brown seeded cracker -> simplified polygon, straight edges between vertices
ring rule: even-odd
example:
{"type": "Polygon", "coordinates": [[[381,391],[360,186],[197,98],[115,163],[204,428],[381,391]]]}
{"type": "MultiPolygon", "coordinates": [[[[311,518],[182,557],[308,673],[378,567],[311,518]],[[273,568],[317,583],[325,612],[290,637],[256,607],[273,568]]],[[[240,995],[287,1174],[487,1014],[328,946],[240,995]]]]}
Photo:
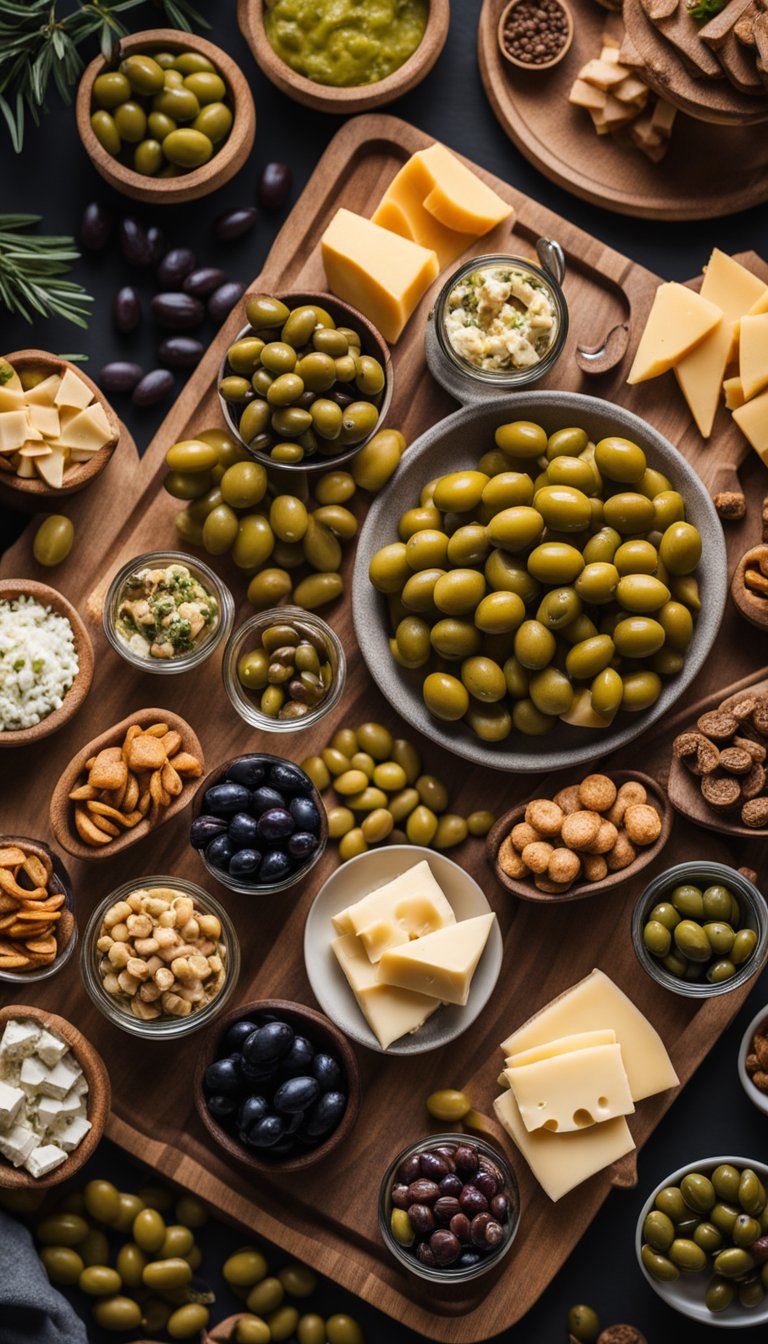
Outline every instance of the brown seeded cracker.
{"type": "Polygon", "coordinates": [[[740,776],[748,774],[753,767],[753,758],[749,752],[741,748],[732,745],[720,751],[720,766],[726,773],[740,776]]]}
{"type": "Polygon", "coordinates": [[[598,1337],[597,1344],[647,1344],[645,1336],[633,1325],[619,1324],[605,1328],[598,1337]]]}
{"type": "Polygon", "coordinates": [[[761,797],[747,801],[743,806],[741,812],[741,819],[744,825],[756,829],[768,827],[768,798],[761,797]]]}
{"type": "Polygon", "coordinates": [[[756,730],[763,735],[768,735],[768,700],[762,697],[753,712],[751,719],[753,725],[756,730]]]}
{"type": "Polygon", "coordinates": [[[695,759],[701,738],[701,734],[694,731],[687,731],[677,735],[673,742],[673,756],[677,759],[688,762],[689,758],[695,759]]]}
{"type": "Polygon", "coordinates": [[[747,751],[754,761],[761,763],[765,761],[768,754],[764,745],[761,744],[752,739],[737,736],[733,740],[732,745],[747,751]]]}
{"type": "Polygon", "coordinates": [[[746,514],[746,498],[742,492],[726,491],[716,493],[713,497],[713,502],[719,517],[726,521],[737,521],[743,519],[746,514]]]}
{"type": "Polygon", "coordinates": [[[693,773],[699,776],[705,776],[711,774],[718,768],[720,756],[719,748],[712,742],[705,738],[701,742],[697,751],[696,767],[693,773]]]}
{"type": "Polygon", "coordinates": [[[702,779],[701,788],[702,795],[710,807],[719,812],[731,812],[737,807],[741,799],[741,788],[737,780],[731,777],[723,778],[710,775],[702,779]]]}
{"type": "Polygon", "coordinates": [[[759,702],[758,698],[754,696],[746,696],[739,699],[733,704],[728,704],[728,712],[732,714],[740,723],[745,721],[750,718],[759,702]]]}
{"type": "Polygon", "coordinates": [[[746,801],[756,798],[765,791],[767,775],[764,765],[756,761],[747,775],[741,778],[742,798],[746,801]]]}
{"type": "Polygon", "coordinates": [[[738,721],[733,714],[722,710],[714,710],[701,715],[697,721],[697,727],[701,733],[717,742],[724,741],[733,736],[738,728],[738,721]]]}

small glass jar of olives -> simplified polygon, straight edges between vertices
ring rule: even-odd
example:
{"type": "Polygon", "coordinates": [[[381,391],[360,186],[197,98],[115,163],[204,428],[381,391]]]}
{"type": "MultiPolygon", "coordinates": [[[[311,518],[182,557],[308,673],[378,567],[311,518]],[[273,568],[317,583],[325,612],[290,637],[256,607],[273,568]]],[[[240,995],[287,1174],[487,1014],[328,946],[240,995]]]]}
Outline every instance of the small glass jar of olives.
{"type": "Polygon", "coordinates": [[[513,1243],[520,1221],[519,1191],[512,1167],[500,1152],[479,1137],[443,1132],[415,1142],[400,1152],[388,1168],[381,1185],[378,1212],[380,1234],[393,1256],[412,1274],[444,1287],[473,1281],[499,1265],[513,1243]]]}
{"type": "Polygon", "coordinates": [[[694,998],[706,998],[731,992],[753,978],[763,966],[768,952],[768,907],[758,888],[741,871],[717,862],[693,861],[677,865],[659,874],[638,897],[632,916],[632,943],[642,968],[660,985],[678,995],[694,998]]]}
{"type": "Polygon", "coordinates": [[[231,635],[224,652],[222,670],[225,689],[234,708],[245,722],[269,732],[294,732],[309,729],[340,702],[346,679],[346,659],[341,641],[331,627],[320,618],[299,608],[290,606],[271,609],[249,618],[231,635]]]}

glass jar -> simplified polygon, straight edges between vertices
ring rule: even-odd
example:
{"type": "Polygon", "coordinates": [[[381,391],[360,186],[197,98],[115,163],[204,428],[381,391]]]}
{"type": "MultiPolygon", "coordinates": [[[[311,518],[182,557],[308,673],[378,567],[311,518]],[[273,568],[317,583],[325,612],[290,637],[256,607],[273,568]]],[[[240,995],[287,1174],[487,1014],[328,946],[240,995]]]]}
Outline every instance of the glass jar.
{"type": "Polygon", "coordinates": [[[234,991],[240,971],[240,946],[235,927],[228,913],[219,902],[196,884],[185,879],[169,875],[155,875],[145,878],[136,878],[117,887],[97,905],[90,916],[83,938],[81,953],[81,972],[85,988],[93,1002],[112,1023],[128,1033],[145,1039],[166,1040],[190,1034],[208,1025],[224,1008],[234,991]],[[102,955],[97,946],[106,912],[113,905],[138,891],[151,891],[156,888],[172,889],[179,894],[191,897],[200,913],[216,915],[221,925],[221,940],[225,949],[225,976],[223,985],[213,999],[200,1009],[195,1009],[186,1017],[167,1016],[145,1021],[133,1015],[125,1002],[105,990],[99,967],[102,955]]]}
{"type": "Polygon", "coordinates": [[[327,623],[314,614],[294,606],[285,606],[257,614],[249,618],[231,634],[225,649],[222,662],[222,674],[227,694],[236,711],[245,722],[264,731],[278,733],[291,733],[306,730],[313,726],[338,704],[344,689],[346,678],[346,660],[342,644],[335,632],[327,623]],[[331,669],[331,683],[323,699],[305,714],[295,718],[281,718],[263,713],[258,704],[260,692],[251,693],[240,681],[238,669],[241,658],[256,646],[263,632],[276,624],[295,626],[296,622],[305,627],[324,642],[331,669]]]}
{"type": "Polygon", "coordinates": [[[443,1133],[429,1136],[410,1145],[400,1152],[390,1165],[381,1184],[378,1208],[379,1229],[386,1246],[402,1266],[418,1277],[435,1284],[445,1285],[465,1283],[483,1276],[498,1265],[508,1252],[517,1234],[520,1218],[520,1205],[518,1185],[512,1168],[504,1155],[484,1140],[473,1135],[443,1133]],[[476,1148],[481,1158],[485,1158],[497,1168],[503,1178],[509,1200],[509,1211],[504,1227],[507,1235],[497,1248],[474,1265],[466,1267],[427,1267],[395,1239],[389,1224],[393,1207],[390,1197],[395,1175],[401,1163],[407,1159],[444,1144],[468,1144],[476,1148]]]}
{"type": "Polygon", "coordinates": [[[104,605],[103,624],[108,642],[126,661],[143,671],[163,675],[171,675],[185,672],[202,664],[229,634],[234,620],[234,602],[230,592],[213,570],[201,561],[187,554],[168,550],[151,552],[133,558],[116,573],[108,589],[104,605]],[[123,589],[128,579],[142,569],[152,568],[165,569],[172,565],[183,565],[202,586],[216,598],[218,605],[218,617],[212,628],[188,651],[166,659],[153,657],[135,648],[118,632],[117,626],[119,609],[123,598],[123,589]]]}
{"type": "Polygon", "coordinates": [[[31,852],[41,851],[50,859],[53,871],[48,886],[50,895],[64,895],[64,902],[59,908],[60,918],[56,923],[57,954],[52,962],[34,969],[0,969],[0,981],[19,984],[37,983],[53,976],[69,961],[77,946],[78,936],[73,890],[70,877],[62,861],[48,846],[39,840],[12,835],[0,836],[0,848],[15,846],[29,847],[31,852]]]}

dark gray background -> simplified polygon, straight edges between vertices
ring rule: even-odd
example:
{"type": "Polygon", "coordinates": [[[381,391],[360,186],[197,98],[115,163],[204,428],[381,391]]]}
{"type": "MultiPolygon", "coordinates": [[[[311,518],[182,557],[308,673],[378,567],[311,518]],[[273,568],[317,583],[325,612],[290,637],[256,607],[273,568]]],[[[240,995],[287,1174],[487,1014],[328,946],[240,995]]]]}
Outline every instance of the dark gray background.
{"type": "MultiPolygon", "coordinates": [[[[741,1013],[677,1101],[640,1156],[638,1190],[612,1193],[583,1241],[533,1311],[506,1337],[518,1344],[558,1344],[564,1338],[567,1307],[581,1300],[595,1305],[605,1325],[625,1320],[642,1328],[651,1344],[691,1344],[717,1336],[668,1310],[645,1283],[635,1263],[633,1241],[636,1218],[648,1190],[681,1164],[707,1155],[732,1154],[766,1160],[766,1121],[746,1098],[737,1081],[736,1056],[741,1032],[768,995],[768,972],[762,976],[741,1013]]],[[[38,131],[29,132],[23,157],[13,155],[4,131],[0,129],[0,211],[42,213],[46,232],[77,233],[83,206],[95,198],[149,222],[160,223],[175,244],[192,246],[202,262],[218,264],[236,278],[248,283],[258,272],[285,214],[263,217],[250,236],[217,249],[210,236],[210,222],[225,207],[254,203],[259,168],[273,158],[288,162],[294,174],[294,200],[340,121],[302,108],[282,95],[260,74],[236,26],[233,0],[200,1],[212,21],[212,38],[235,58],[253,85],[258,120],[255,150],[245,168],[213,198],[152,212],[110,193],[91,167],[76,134],[73,112],[56,103],[38,131]]],[[[714,244],[730,251],[761,247],[767,216],[765,207],[717,221],[678,224],[628,219],[588,205],[555,187],[526,162],[501,131],[484,96],[476,58],[476,25],[480,7],[476,0],[453,0],[451,29],[446,48],[424,84],[393,106],[393,111],[489,169],[587,231],[667,278],[685,279],[699,271],[714,244]]],[[[75,273],[97,300],[87,334],[61,322],[27,324],[2,318],[2,350],[34,345],[62,353],[79,351],[90,355],[88,369],[94,377],[108,359],[129,358],[153,368],[158,337],[150,318],[134,336],[117,338],[109,311],[116,288],[135,282],[148,301],[152,289],[146,275],[129,269],[114,247],[80,262],[75,273]]],[[[369,1344],[392,1340],[415,1341],[419,1338],[329,1286],[325,1295],[326,1310],[348,1309],[365,1322],[369,1344]]],[[[115,397],[115,404],[143,451],[172,401],[153,411],[135,411],[126,399],[115,397]]],[[[93,1174],[123,1174],[126,1163],[107,1144],[92,1163],[93,1174]]],[[[158,25],[150,5],[128,15],[133,30],[158,25]]],[[[20,521],[0,513],[2,535],[9,540],[20,521]]],[[[514,1295],[515,1278],[509,1273],[494,1291],[514,1295]]],[[[743,1341],[766,1339],[764,1328],[741,1331],[743,1341]]],[[[702,127],[702,153],[706,153],[706,129],[702,127]]]]}

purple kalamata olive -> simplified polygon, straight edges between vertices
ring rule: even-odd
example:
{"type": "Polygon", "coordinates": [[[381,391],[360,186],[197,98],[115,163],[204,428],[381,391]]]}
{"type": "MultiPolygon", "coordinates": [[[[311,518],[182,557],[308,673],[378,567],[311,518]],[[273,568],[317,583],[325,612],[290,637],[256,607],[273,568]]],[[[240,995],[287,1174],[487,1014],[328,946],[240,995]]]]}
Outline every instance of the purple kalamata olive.
{"type": "Polygon", "coordinates": [[[160,326],[173,330],[185,330],[197,327],[203,322],[205,311],[202,302],[193,296],[178,292],[163,292],[154,296],[151,302],[152,315],[160,326]]]}
{"type": "Polygon", "coordinates": [[[424,1178],[418,1178],[410,1183],[410,1194],[412,1203],[433,1205],[439,1196],[439,1186],[434,1182],[424,1178]]]}
{"type": "Polygon", "coordinates": [[[461,1252],[460,1242],[448,1229],[437,1229],[430,1238],[429,1245],[438,1266],[448,1266],[454,1264],[461,1252]]]}
{"type": "Polygon", "coordinates": [[[490,1203],[490,1210],[494,1218],[503,1223],[507,1217],[509,1210],[509,1200],[507,1195],[502,1193],[494,1196],[490,1203]]]}
{"type": "Polygon", "coordinates": [[[449,1224],[454,1216],[459,1215],[461,1211],[458,1199],[454,1197],[441,1195],[434,1205],[434,1212],[436,1220],[443,1224],[449,1224]]]}
{"type": "Polygon", "coordinates": [[[463,1213],[457,1213],[450,1221],[449,1226],[450,1230],[464,1246],[470,1243],[471,1236],[471,1226],[469,1218],[463,1213]]]}
{"type": "Polygon", "coordinates": [[[492,1225],[493,1221],[491,1215],[487,1212],[479,1212],[476,1216],[472,1218],[470,1232],[471,1240],[473,1244],[481,1248],[486,1245],[486,1240],[487,1228],[492,1225]]]}
{"type": "Polygon", "coordinates": [[[270,162],[263,167],[258,186],[258,202],[261,207],[268,210],[278,210],[284,205],[291,190],[292,182],[292,171],[284,162],[270,162]]]}
{"type": "Polygon", "coordinates": [[[111,392],[130,392],[134,389],[144,376],[144,371],[141,366],[135,363],[126,361],[116,361],[103,366],[97,381],[104,391],[111,392]]]}
{"type": "Polygon", "coordinates": [[[488,1202],[483,1194],[473,1186],[467,1184],[464,1188],[459,1198],[461,1209],[470,1217],[486,1211],[488,1207],[488,1202]]]}
{"type": "Polygon", "coordinates": [[[441,1195],[458,1198],[463,1188],[463,1183],[459,1177],[454,1173],[450,1173],[440,1181],[440,1187],[441,1195]]]}
{"type": "Polygon", "coordinates": [[[432,1151],[425,1151],[420,1154],[420,1171],[422,1175],[437,1182],[443,1179],[450,1171],[449,1165],[442,1156],[432,1151]]]}
{"type": "Polygon", "coordinates": [[[432,1210],[425,1204],[413,1203],[408,1206],[408,1216],[415,1231],[421,1236],[428,1236],[435,1229],[435,1217],[432,1210]]]}
{"type": "Polygon", "coordinates": [[[425,1242],[420,1242],[416,1249],[416,1256],[420,1263],[427,1267],[433,1268],[437,1266],[437,1261],[429,1243],[425,1242]]]}
{"type": "Polygon", "coordinates": [[[120,332],[127,333],[134,331],[140,324],[142,319],[142,305],[138,294],[132,286],[123,286],[116,293],[112,306],[113,318],[115,325],[120,332]]]}
{"type": "Polygon", "coordinates": [[[126,217],[121,220],[119,227],[119,236],[122,255],[129,264],[138,268],[144,268],[150,265],[152,260],[152,249],[145,229],[138,221],[130,217],[126,217]]]}
{"type": "Polygon", "coordinates": [[[494,1175],[489,1170],[480,1170],[472,1180],[472,1184],[490,1201],[498,1191],[498,1184],[494,1175]]]}
{"type": "Polygon", "coordinates": [[[157,281],[164,286],[179,286],[185,278],[196,266],[196,256],[189,248],[173,248],[165,254],[157,270],[157,281]]]}
{"type": "Polygon", "coordinates": [[[407,1209],[411,1203],[408,1185],[398,1183],[392,1189],[390,1198],[394,1207],[401,1209],[407,1209]]]}
{"type": "Polygon", "coordinates": [[[208,316],[216,323],[222,323],[242,297],[246,287],[241,283],[236,281],[228,281],[218,287],[211,295],[207,303],[208,316]]]}
{"type": "Polygon", "coordinates": [[[768,1235],[764,1235],[758,1239],[748,1247],[749,1251],[756,1259],[763,1260],[768,1260],[768,1235]]]}
{"type": "Polygon", "coordinates": [[[300,831],[289,837],[286,847],[288,852],[292,858],[301,860],[306,859],[318,848],[319,842],[318,837],[308,832],[300,831]]]}
{"type": "Polygon", "coordinates": [[[174,386],[174,376],[169,370],[158,368],[147,373],[135,387],[132,394],[132,401],[135,406],[143,408],[154,406],[166,397],[172,390],[174,386]]]}
{"type": "Polygon", "coordinates": [[[218,241],[231,241],[244,235],[254,226],[258,218],[258,210],[254,207],[244,207],[231,209],[223,212],[213,221],[212,230],[214,238],[218,241]]]}
{"type": "Polygon", "coordinates": [[[227,830],[227,822],[220,818],[202,814],[193,820],[190,830],[190,842],[194,848],[203,848],[211,839],[227,830]]]}
{"type": "Polygon", "coordinates": [[[275,807],[268,810],[261,815],[258,822],[258,831],[260,836],[267,840],[277,840],[291,835],[295,829],[295,820],[285,808],[275,807]]]}
{"type": "Polygon", "coordinates": [[[201,342],[195,338],[182,336],[175,336],[164,339],[157,350],[162,362],[172,367],[185,368],[193,367],[198,364],[204,353],[205,348],[201,342]]]}
{"type": "Polygon", "coordinates": [[[504,1230],[498,1221],[492,1220],[485,1226],[485,1245],[489,1248],[494,1248],[502,1243],[504,1236],[504,1230]]]}
{"type": "Polygon", "coordinates": [[[168,248],[166,237],[162,230],[158,226],[154,225],[147,228],[147,238],[150,248],[150,255],[151,264],[156,264],[160,262],[166,253],[168,248]]]}
{"type": "Polygon", "coordinates": [[[80,228],[80,241],[84,250],[92,252],[98,251],[104,248],[112,235],[114,229],[115,219],[112,211],[100,202],[91,202],[86,207],[82,216],[80,228]]]}
{"type": "Polygon", "coordinates": [[[396,1173],[396,1183],[409,1185],[412,1181],[416,1180],[419,1174],[419,1158],[418,1154],[411,1154],[401,1162],[396,1173]]]}
{"type": "Polygon", "coordinates": [[[478,1171],[478,1154],[476,1148],[469,1144],[463,1144],[458,1146],[454,1155],[454,1159],[457,1173],[465,1178],[473,1176],[478,1171]]]}
{"type": "Polygon", "coordinates": [[[187,275],[182,284],[183,291],[198,297],[205,297],[226,282],[228,278],[225,272],[219,268],[207,266],[209,267],[198,267],[187,275]]]}

